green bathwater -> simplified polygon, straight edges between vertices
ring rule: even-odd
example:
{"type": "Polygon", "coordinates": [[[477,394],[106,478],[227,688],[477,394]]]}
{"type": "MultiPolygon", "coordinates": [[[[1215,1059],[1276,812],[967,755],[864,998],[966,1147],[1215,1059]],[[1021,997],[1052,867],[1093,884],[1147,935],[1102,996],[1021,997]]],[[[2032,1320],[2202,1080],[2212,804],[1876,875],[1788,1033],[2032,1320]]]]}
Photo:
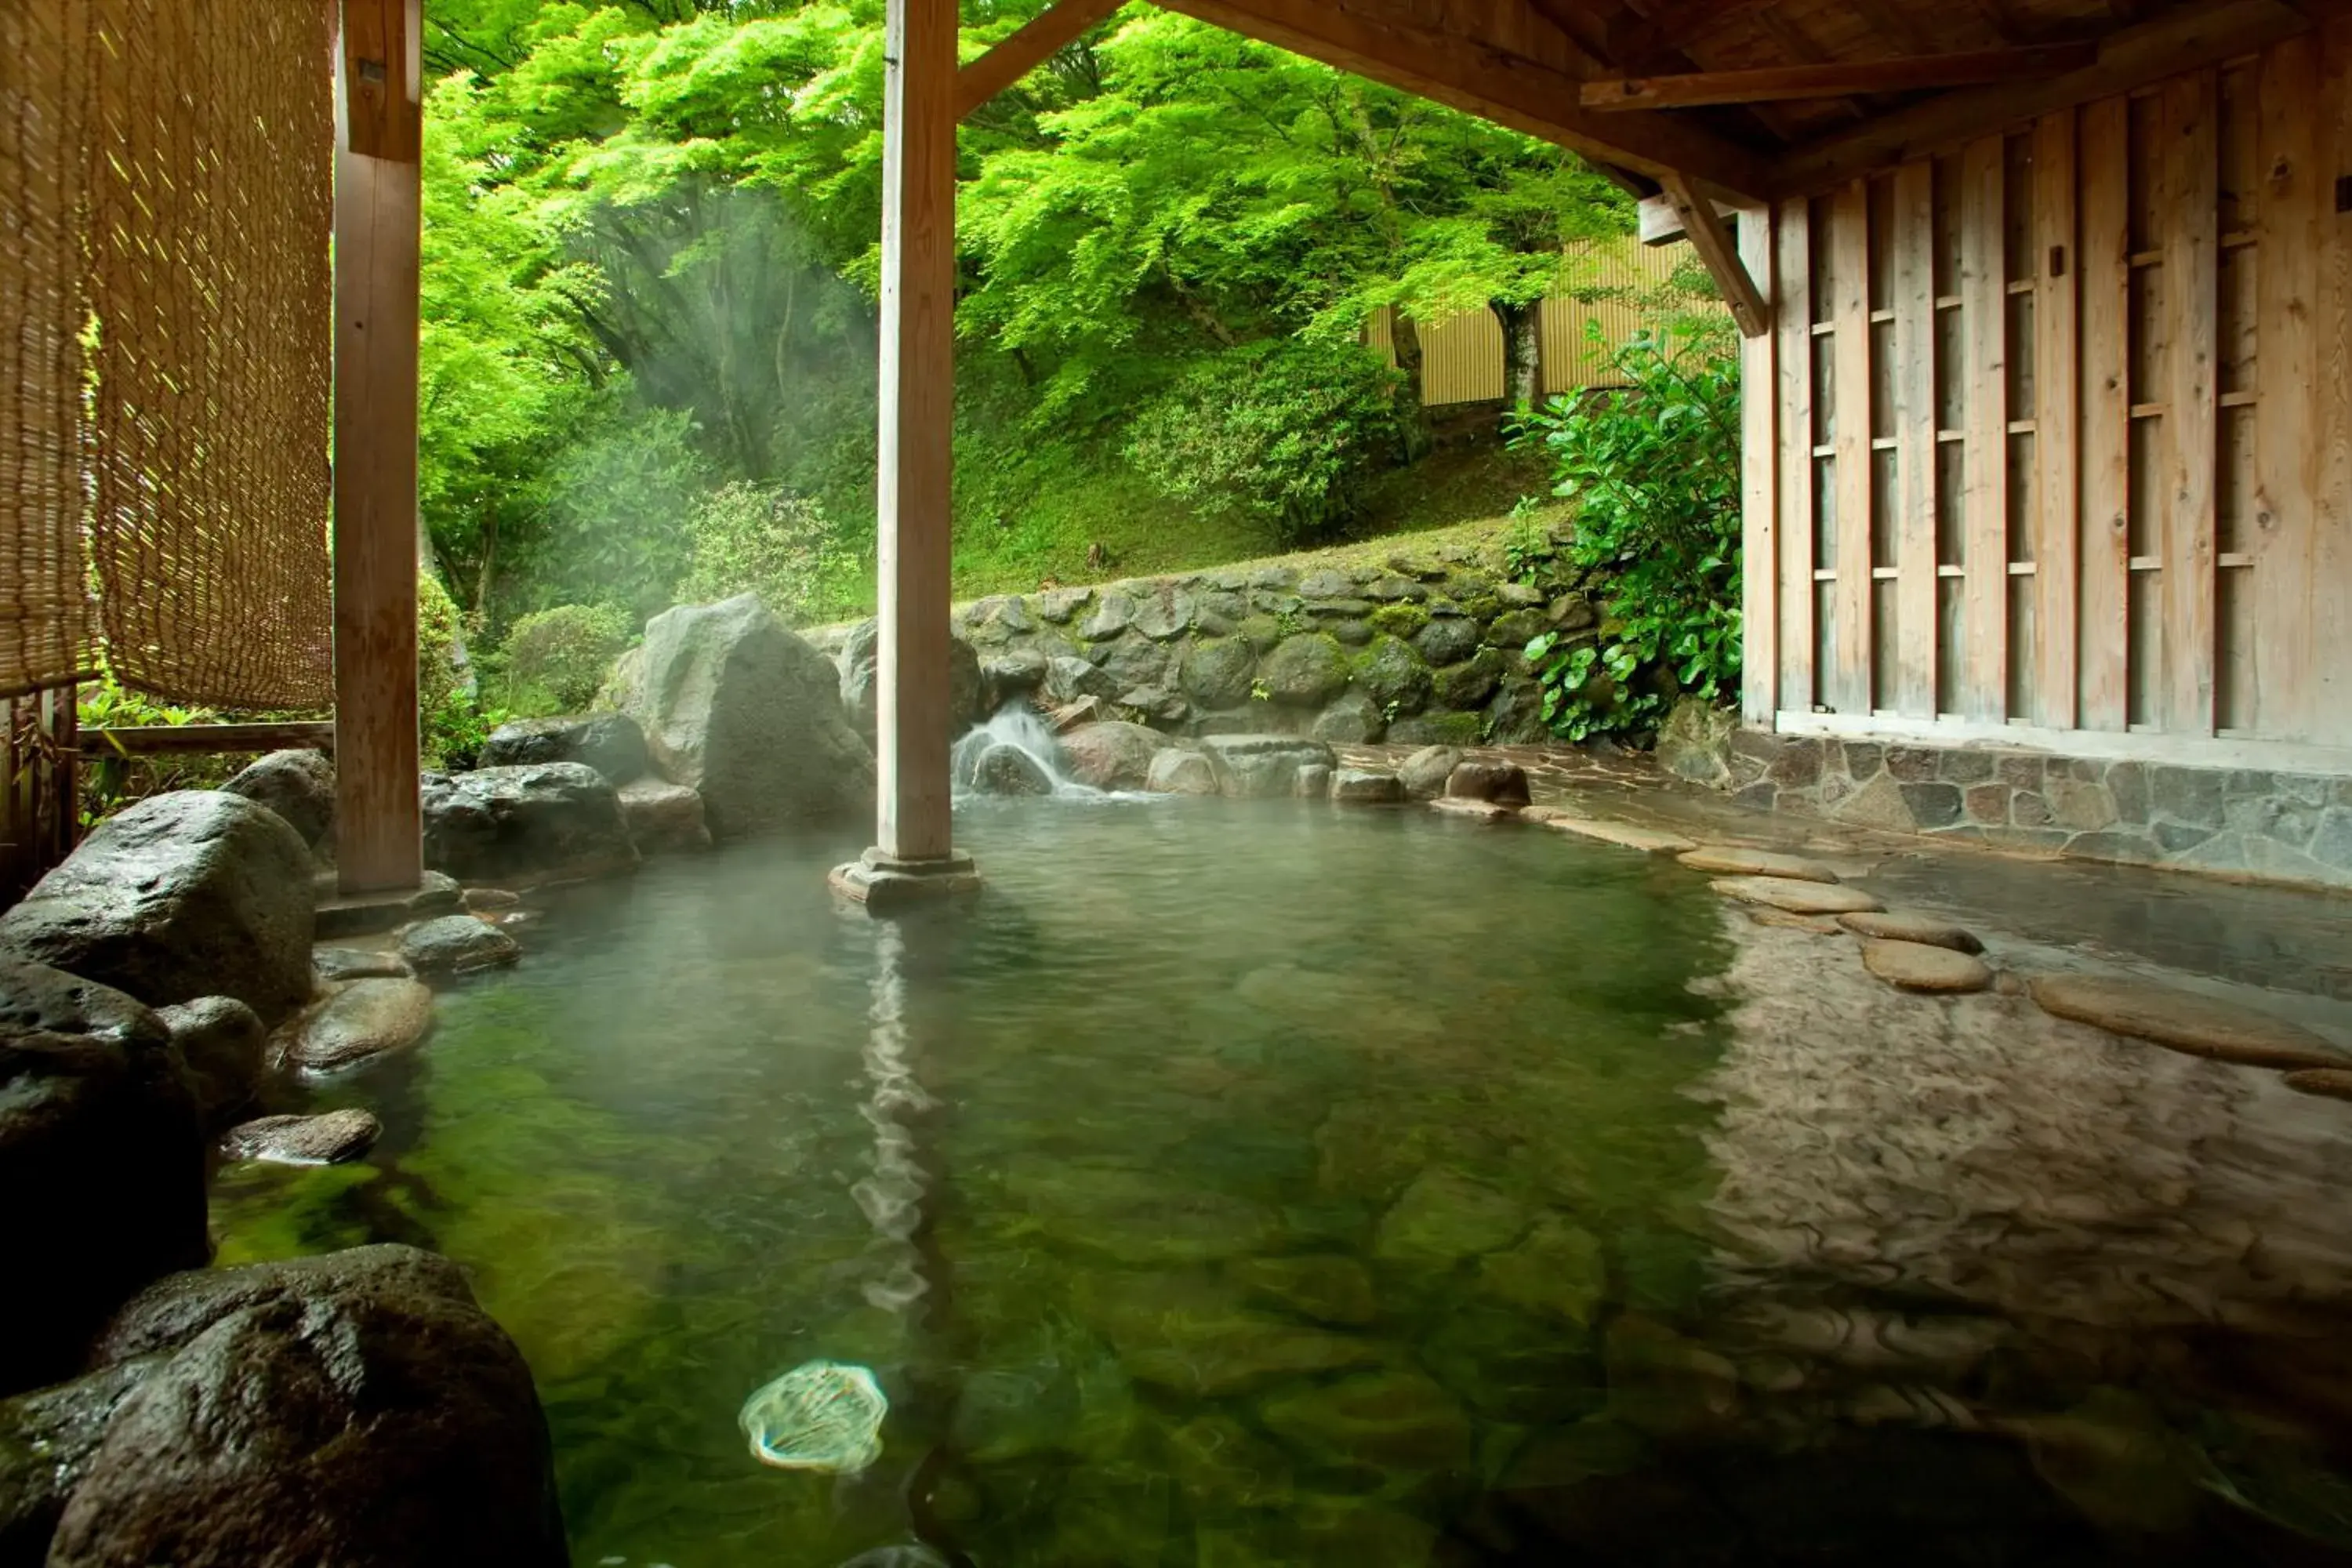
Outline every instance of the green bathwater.
{"type": "Polygon", "coordinates": [[[394,1238],[449,1253],[529,1358],[545,1401],[578,1563],[698,1567],[900,1564],[1936,1563],[2327,1561],[2352,1512],[2330,1446],[2352,1384],[2336,1315],[2340,1116],[2277,1126],[2229,1106],[2193,1064],[2036,1046],[1996,1011],[1979,1035],[1931,1022],[1966,1016],[1820,966],[1826,939],[1748,925],[1671,861],[1417,812],[1348,814],[1278,803],[1062,801],[977,807],[959,823],[990,884],[972,908],[892,925],[836,906],[821,878],[857,840],[752,842],[569,897],[528,934],[522,967],[455,988],[423,1049],[320,1096],[374,1107],[388,1130],[370,1163],[340,1170],[233,1169],[215,1204],[225,1263],[394,1238]],[[890,1402],[878,1459],[854,1476],[774,1468],[755,1458],[737,1416],[753,1393],[814,1360],[871,1368],[890,1402]]]}

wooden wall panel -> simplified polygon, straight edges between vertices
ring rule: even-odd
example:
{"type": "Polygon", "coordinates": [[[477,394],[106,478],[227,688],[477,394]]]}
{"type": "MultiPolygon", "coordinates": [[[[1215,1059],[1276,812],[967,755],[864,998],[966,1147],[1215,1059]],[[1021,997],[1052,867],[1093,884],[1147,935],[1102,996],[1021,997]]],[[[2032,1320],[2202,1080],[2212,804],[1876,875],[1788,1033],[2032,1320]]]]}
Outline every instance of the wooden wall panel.
{"type": "Polygon", "coordinates": [[[1873,708],[1872,451],[1869,277],[1869,185],[1859,179],[1840,189],[1832,203],[1834,293],[1829,318],[1833,326],[1835,415],[1833,468],[1837,527],[1834,561],[1836,613],[1834,668],[1820,684],[1829,705],[1841,713],[1866,715],[1873,708]]]}
{"type": "Polygon", "coordinates": [[[1812,565],[1815,506],[1812,437],[1811,249],[1810,204],[1800,198],[1781,204],[1776,224],[1776,273],[1780,292],[1775,312],[1780,405],[1779,674],[1780,707],[1810,713],[1815,702],[1813,661],[1814,636],[1812,565]]]}
{"type": "Polygon", "coordinates": [[[1923,159],[1904,164],[1896,173],[1894,184],[1892,309],[1895,311],[1894,405],[1898,492],[1896,522],[1897,555],[1898,689],[1888,704],[1908,717],[1933,720],[1936,712],[1937,668],[1937,520],[1934,247],[1934,164],[1923,159]]]}
{"type": "Polygon", "coordinates": [[[2034,721],[2046,727],[2071,728],[2075,724],[2076,697],[2078,374],[2075,116],[2069,110],[2038,121],[2033,134],[2033,241],[2028,258],[2035,282],[2035,453],[2038,469],[2033,521],[2037,647],[2034,721]]]}
{"type": "Polygon", "coordinates": [[[2315,444],[2311,550],[2313,594],[2307,631],[2312,686],[2305,698],[2312,740],[2352,746],[2352,215],[2335,210],[2334,182],[2352,177],[2352,16],[2337,16],[2323,29],[2317,104],[2333,114],[2332,123],[2323,123],[2317,199],[2326,237],[2318,245],[2313,338],[2320,359],[2314,383],[2315,444]]]}
{"type": "Polygon", "coordinates": [[[2088,730],[2122,731],[2127,727],[2129,564],[2129,246],[2127,102],[2120,97],[2084,106],[2077,134],[2080,230],[2079,503],[2078,725],[2088,730]]]}
{"type": "Polygon", "coordinates": [[[2001,721],[2007,710],[2008,505],[2006,317],[2003,229],[2004,141],[1996,136],[1980,139],[1966,147],[1961,157],[1961,290],[1965,350],[1966,452],[1964,575],[1965,665],[1958,689],[1964,715],[1981,721],[2001,721]]]}
{"type": "Polygon", "coordinates": [[[2169,353],[2165,397],[2161,469],[2168,489],[2161,543],[2166,661],[2164,729],[2179,734],[2211,734],[2214,725],[2216,598],[2215,434],[2218,410],[2215,374],[2218,286],[2218,84],[2215,71],[2174,79],[2163,88],[2164,173],[2168,221],[2161,246],[2169,353]]]}

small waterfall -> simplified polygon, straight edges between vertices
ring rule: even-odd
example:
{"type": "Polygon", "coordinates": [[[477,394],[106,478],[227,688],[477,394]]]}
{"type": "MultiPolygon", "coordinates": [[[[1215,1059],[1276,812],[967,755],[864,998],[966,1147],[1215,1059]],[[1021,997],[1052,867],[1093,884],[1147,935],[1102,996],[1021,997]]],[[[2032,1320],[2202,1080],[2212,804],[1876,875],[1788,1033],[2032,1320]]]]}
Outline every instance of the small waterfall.
{"type": "Polygon", "coordinates": [[[1055,733],[1044,718],[1024,701],[1015,699],[954,742],[950,759],[951,776],[957,794],[1096,795],[1101,792],[1068,777],[1055,733]],[[1004,747],[1026,759],[1026,764],[1013,757],[990,755],[1004,747]]]}

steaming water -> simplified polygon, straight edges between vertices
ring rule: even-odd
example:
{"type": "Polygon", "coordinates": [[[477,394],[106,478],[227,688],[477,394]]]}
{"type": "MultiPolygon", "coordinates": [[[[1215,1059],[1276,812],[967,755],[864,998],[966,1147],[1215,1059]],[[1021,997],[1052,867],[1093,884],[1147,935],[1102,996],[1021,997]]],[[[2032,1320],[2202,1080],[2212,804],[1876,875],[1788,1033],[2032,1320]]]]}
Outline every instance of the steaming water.
{"type": "Polygon", "coordinates": [[[2343,1455],[2352,1408],[2352,1108],[2294,1096],[2264,1076],[2089,1035],[1997,994],[1944,1004],[1901,996],[1863,975],[1850,944],[1729,918],[1689,872],[1608,847],[1435,817],[1210,801],[1086,811],[1030,800],[971,803],[958,826],[992,882],[973,909],[893,926],[838,909],[821,878],[860,843],[778,839],[659,865],[552,910],[520,968],[447,993],[435,1038],[336,1097],[377,1107],[388,1130],[370,1165],[228,1173],[215,1210],[226,1263],[393,1238],[446,1250],[530,1358],[547,1405],[578,1563],[814,1568],[897,1548],[895,1561],[1052,1565],[2312,1563],[2352,1538],[2343,1455]],[[889,1403],[879,1459],[851,1477],[772,1468],[749,1453],[737,1412],[780,1374],[819,1359],[874,1369],[889,1403]]]}

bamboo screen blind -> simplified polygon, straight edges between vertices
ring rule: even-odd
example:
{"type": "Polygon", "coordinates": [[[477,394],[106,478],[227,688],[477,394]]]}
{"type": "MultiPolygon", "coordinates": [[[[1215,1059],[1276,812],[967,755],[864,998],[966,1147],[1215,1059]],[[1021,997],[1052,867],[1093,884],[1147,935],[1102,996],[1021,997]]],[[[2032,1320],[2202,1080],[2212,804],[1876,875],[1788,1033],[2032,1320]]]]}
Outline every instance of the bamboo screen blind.
{"type": "Polygon", "coordinates": [[[55,685],[89,670],[100,653],[123,682],[172,698],[246,708],[314,707],[331,700],[328,550],[332,107],[326,6],[229,0],[6,0],[0,16],[0,691],[55,685]]]}
{"type": "Polygon", "coordinates": [[[1812,713],[2352,743],[2352,26],[2340,24],[2138,94],[2097,101],[1802,201],[1743,226],[1748,264],[1775,275],[1777,330],[1748,350],[1751,400],[1748,434],[1749,574],[1748,717],[1812,713]]]}

